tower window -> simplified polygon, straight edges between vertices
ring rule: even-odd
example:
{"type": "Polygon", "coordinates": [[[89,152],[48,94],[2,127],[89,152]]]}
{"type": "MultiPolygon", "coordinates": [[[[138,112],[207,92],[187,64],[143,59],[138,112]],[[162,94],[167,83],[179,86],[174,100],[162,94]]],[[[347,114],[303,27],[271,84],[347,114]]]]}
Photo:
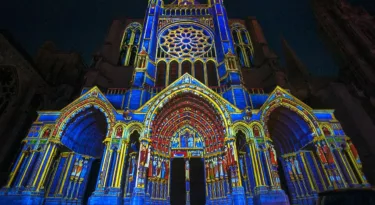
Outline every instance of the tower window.
{"type": "Polygon", "coordinates": [[[207,64],[207,70],[208,82],[209,86],[218,86],[217,71],[215,63],[211,61],[210,60],[207,64]]]}
{"type": "Polygon", "coordinates": [[[136,64],[135,63],[135,62],[139,45],[142,32],[142,26],[138,23],[131,23],[125,30],[120,48],[120,52],[119,65],[127,66],[136,64]]]}
{"type": "Polygon", "coordinates": [[[237,23],[236,23],[232,25],[232,34],[234,43],[236,47],[236,51],[239,63],[240,62],[241,67],[253,67],[253,47],[250,36],[244,25],[237,23]]]}
{"type": "Polygon", "coordinates": [[[197,79],[204,84],[205,84],[204,68],[203,63],[200,61],[196,61],[194,65],[195,71],[195,78],[197,79]]]}

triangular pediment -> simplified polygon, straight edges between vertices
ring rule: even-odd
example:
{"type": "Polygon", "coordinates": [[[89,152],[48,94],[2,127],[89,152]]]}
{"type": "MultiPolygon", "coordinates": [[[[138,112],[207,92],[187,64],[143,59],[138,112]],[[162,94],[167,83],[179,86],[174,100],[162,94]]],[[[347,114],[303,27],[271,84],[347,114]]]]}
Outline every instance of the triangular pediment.
{"type": "Polygon", "coordinates": [[[137,110],[137,112],[144,113],[146,113],[150,108],[160,97],[167,96],[173,92],[178,90],[187,89],[196,89],[196,90],[201,92],[208,96],[216,99],[220,102],[220,106],[224,109],[231,113],[238,113],[242,112],[241,110],[232,104],[220,95],[195,78],[189,74],[187,73],[186,73],[179,78],[168,86],[162,91],[155,96],[144,104],[144,105],[137,110]]]}
{"type": "Polygon", "coordinates": [[[260,109],[261,110],[262,110],[271,102],[278,98],[285,98],[295,102],[300,105],[311,110],[313,109],[311,107],[307,105],[296,97],[291,94],[291,93],[279,86],[277,86],[274,90],[269,96],[267,100],[265,102],[260,109]]]}
{"type": "Polygon", "coordinates": [[[95,86],[89,90],[82,95],[71,103],[61,110],[61,112],[63,112],[68,109],[77,104],[78,104],[83,101],[89,98],[93,97],[98,99],[109,105],[112,110],[116,111],[116,110],[111,103],[100,90],[97,86],[95,86]]]}

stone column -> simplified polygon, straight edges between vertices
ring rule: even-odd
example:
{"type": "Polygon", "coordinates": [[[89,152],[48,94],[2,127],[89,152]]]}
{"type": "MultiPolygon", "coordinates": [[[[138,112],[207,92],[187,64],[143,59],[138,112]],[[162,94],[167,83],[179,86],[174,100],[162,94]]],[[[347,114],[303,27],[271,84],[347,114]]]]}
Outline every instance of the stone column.
{"type": "Polygon", "coordinates": [[[125,162],[126,157],[128,148],[128,142],[124,140],[126,139],[121,139],[120,142],[120,146],[118,150],[119,154],[118,155],[118,161],[116,161],[115,173],[113,173],[112,187],[120,190],[122,182],[124,176],[125,162]]]}
{"type": "Polygon", "coordinates": [[[126,163],[125,162],[126,157],[128,148],[128,142],[124,139],[107,138],[104,143],[106,144],[103,156],[100,171],[97,182],[97,186],[95,191],[89,200],[90,204],[119,204],[122,200],[121,194],[122,190],[121,186],[123,179],[125,171],[124,171],[126,163]]]}
{"type": "Polygon", "coordinates": [[[363,185],[367,187],[371,186],[370,185],[367,180],[362,170],[362,163],[359,157],[358,152],[356,148],[351,141],[347,136],[346,140],[346,144],[345,142],[343,149],[346,154],[344,157],[347,158],[348,162],[349,160],[353,166],[354,171],[357,173],[357,180],[363,185]]]}
{"type": "Polygon", "coordinates": [[[254,179],[255,177],[256,192],[259,192],[266,186],[264,178],[263,170],[261,166],[262,166],[259,156],[259,152],[257,148],[257,146],[254,140],[251,140],[247,143],[249,143],[249,148],[250,152],[249,155],[253,164],[252,169],[253,169],[254,179]]]}
{"type": "Polygon", "coordinates": [[[185,176],[186,192],[186,205],[190,205],[190,166],[189,159],[185,159],[185,176]]]}
{"type": "Polygon", "coordinates": [[[254,162],[254,172],[256,175],[256,184],[254,196],[254,204],[272,203],[273,204],[289,204],[288,198],[284,191],[281,189],[279,179],[278,171],[277,156],[276,152],[271,143],[272,141],[266,138],[268,142],[264,142],[262,138],[258,143],[255,138],[253,143],[250,144],[250,149],[253,155],[252,157],[254,162]]]}
{"type": "Polygon", "coordinates": [[[31,185],[32,189],[33,189],[38,192],[42,187],[49,170],[50,170],[53,159],[54,158],[57,151],[57,146],[54,142],[50,142],[47,146],[45,152],[40,156],[41,158],[41,162],[38,169],[34,179],[31,185]]]}
{"type": "MultiPolygon", "coordinates": [[[[40,152],[37,156],[34,151],[32,155],[30,158],[28,167],[33,163],[35,163],[34,168],[28,181],[27,187],[22,193],[23,197],[28,199],[26,200],[32,200],[36,204],[41,204],[44,199],[44,187],[43,187],[46,177],[51,169],[52,170],[51,166],[54,158],[58,149],[57,143],[59,143],[58,141],[54,142],[49,141],[47,145],[45,145],[44,151],[40,152]],[[35,156],[35,162],[34,161],[35,156]]],[[[22,177],[23,178],[28,173],[24,173],[22,177]]],[[[25,171],[30,171],[32,170],[25,169],[25,171]]],[[[39,153],[39,150],[34,150],[39,153]]],[[[23,183],[21,178],[20,183],[23,183]]]]}
{"type": "Polygon", "coordinates": [[[17,159],[10,174],[9,179],[5,187],[3,188],[10,188],[13,184],[15,181],[17,176],[21,174],[22,172],[21,168],[22,164],[26,163],[25,160],[28,150],[27,152],[26,147],[25,145],[21,153],[17,159]]]}
{"type": "Polygon", "coordinates": [[[236,139],[233,137],[227,137],[225,139],[227,154],[229,161],[229,166],[232,178],[231,180],[232,188],[232,193],[233,203],[239,205],[244,205],[246,204],[244,187],[243,189],[242,185],[242,181],[240,175],[239,167],[238,156],[236,145],[236,139]]]}
{"type": "Polygon", "coordinates": [[[138,166],[136,179],[136,183],[131,201],[131,205],[141,205],[145,204],[146,200],[145,199],[145,187],[147,168],[149,165],[149,150],[150,140],[145,138],[141,138],[140,141],[141,142],[138,162],[138,166]]]}

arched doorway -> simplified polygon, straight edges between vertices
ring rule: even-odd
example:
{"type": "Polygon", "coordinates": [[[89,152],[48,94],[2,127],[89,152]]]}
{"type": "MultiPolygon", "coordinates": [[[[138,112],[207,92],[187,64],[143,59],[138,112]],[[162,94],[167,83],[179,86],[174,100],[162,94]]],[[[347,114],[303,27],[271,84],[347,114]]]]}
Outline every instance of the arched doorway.
{"type": "Polygon", "coordinates": [[[279,176],[279,178],[271,177],[266,177],[268,184],[276,183],[280,185],[282,189],[286,191],[291,204],[307,204],[315,203],[318,191],[323,191],[329,183],[324,180],[324,174],[328,174],[337,177],[339,173],[332,169],[329,174],[321,165],[316,155],[314,138],[315,134],[311,127],[308,120],[304,119],[302,115],[285,107],[278,107],[271,112],[266,125],[267,125],[272,142],[264,147],[268,151],[269,159],[270,174],[272,175],[273,172],[279,176]]]}
{"type": "Polygon", "coordinates": [[[228,190],[228,166],[223,167],[223,160],[225,157],[225,129],[223,121],[220,114],[211,103],[202,98],[191,93],[181,93],[173,98],[157,111],[152,123],[152,131],[150,149],[150,162],[147,173],[147,186],[146,193],[151,196],[151,201],[166,200],[170,199],[172,204],[178,204],[190,202],[196,204],[205,204],[211,201],[226,198],[228,190]],[[185,189],[175,190],[174,187],[182,187],[175,185],[184,182],[185,189]],[[202,182],[206,184],[202,189],[191,189],[191,187],[202,187],[202,182]],[[216,187],[224,187],[220,190],[216,187]]]}
{"type": "Polygon", "coordinates": [[[58,149],[56,156],[53,161],[48,177],[46,181],[48,189],[46,201],[56,201],[56,196],[62,200],[67,200],[72,203],[86,203],[88,198],[95,187],[99,172],[100,160],[104,151],[104,146],[103,142],[107,134],[108,125],[106,116],[98,109],[92,106],[78,112],[68,121],[61,135],[61,145],[58,149]]]}

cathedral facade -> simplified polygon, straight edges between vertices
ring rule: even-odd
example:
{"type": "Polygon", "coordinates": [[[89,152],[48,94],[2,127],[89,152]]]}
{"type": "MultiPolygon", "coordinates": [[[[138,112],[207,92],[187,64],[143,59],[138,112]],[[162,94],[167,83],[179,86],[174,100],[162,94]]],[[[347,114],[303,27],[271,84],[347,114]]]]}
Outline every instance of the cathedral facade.
{"type": "MultiPolygon", "coordinates": [[[[54,111],[40,111],[28,134],[23,141],[23,148],[14,164],[8,182],[0,191],[0,203],[21,204],[222,204],[314,204],[318,193],[327,190],[369,186],[362,170],[362,165],[357,150],[336,119],[332,110],[314,109],[293,96],[287,86],[277,83],[273,86],[264,80],[247,77],[253,73],[268,79],[272,76],[279,76],[272,55],[266,67],[273,75],[262,75],[256,70],[262,55],[269,52],[265,46],[266,42],[260,34],[251,36],[246,21],[228,19],[222,0],[210,0],[205,5],[193,0],[177,0],[169,5],[160,0],[150,0],[144,22],[129,22],[121,33],[121,42],[116,54],[97,58],[97,63],[113,61],[114,56],[121,70],[133,67],[130,88],[105,88],[99,78],[93,81],[99,87],[84,88],[80,97],[63,109],[54,111]],[[245,80],[263,81],[266,89],[245,87],[245,80]]],[[[259,25],[254,23],[252,27],[259,31],[259,25]]],[[[104,50],[111,45],[107,43],[104,50]]]]}

